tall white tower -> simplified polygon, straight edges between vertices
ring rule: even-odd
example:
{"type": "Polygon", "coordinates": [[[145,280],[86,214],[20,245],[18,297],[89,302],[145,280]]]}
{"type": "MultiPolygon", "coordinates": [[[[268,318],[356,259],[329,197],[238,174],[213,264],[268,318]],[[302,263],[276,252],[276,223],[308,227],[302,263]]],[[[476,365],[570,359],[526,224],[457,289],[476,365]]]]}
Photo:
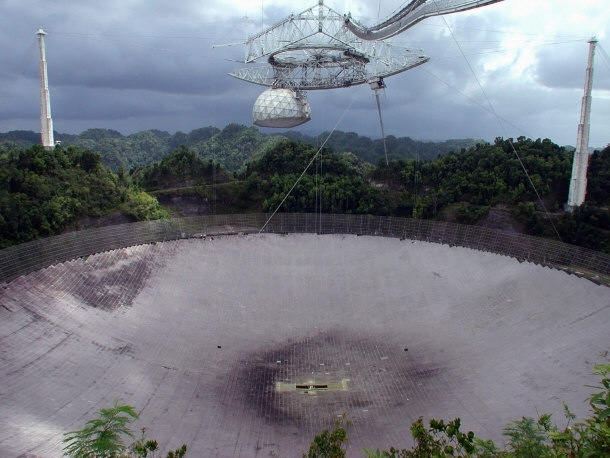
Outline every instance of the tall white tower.
{"type": "Polygon", "coordinates": [[[582,101],[580,122],[578,128],[576,149],[574,153],[572,172],[569,191],[568,201],[566,207],[567,211],[572,211],[584,203],[587,185],[587,174],[589,155],[588,148],[590,128],[590,117],[592,97],[593,68],[594,60],[595,47],[598,41],[595,37],[589,41],[589,51],[585,82],[584,93],[582,101]]]}
{"type": "Polygon", "coordinates": [[[50,149],[55,146],[51,114],[50,97],[48,83],[47,67],[45,49],[44,37],[47,33],[41,28],[37,31],[40,53],[40,77],[41,89],[40,93],[41,115],[41,138],[43,147],[50,149]]]}

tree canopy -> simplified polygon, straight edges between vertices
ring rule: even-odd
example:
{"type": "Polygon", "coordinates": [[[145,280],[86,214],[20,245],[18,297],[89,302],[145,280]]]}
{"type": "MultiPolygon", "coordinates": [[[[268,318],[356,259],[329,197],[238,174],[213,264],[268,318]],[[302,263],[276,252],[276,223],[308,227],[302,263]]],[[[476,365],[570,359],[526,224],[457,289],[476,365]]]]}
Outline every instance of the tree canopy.
{"type": "Polygon", "coordinates": [[[80,217],[99,217],[121,209],[125,205],[134,210],[132,216],[136,219],[145,219],[167,215],[155,202],[148,202],[146,211],[135,212],[141,204],[129,190],[129,183],[126,176],[115,174],[102,165],[100,153],[75,147],[57,147],[49,151],[38,144],[26,149],[18,149],[4,153],[0,157],[0,181],[4,184],[0,190],[0,248],[59,233],[76,223],[80,217]]]}
{"type": "MultiPolygon", "coordinates": [[[[470,224],[485,224],[499,215],[514,222],[513,230],[549,237],[597,250],[610,252],[610,146],[591,155],[587,204],[571,213],[565,212],[573,153],[547,139],[497,139],[492,143],[478,143],[470,148],[446,153],[435,159],[393,159],[387,165],[383,159],[375,167],[352,153],[339,152],[280,137],[263,137],[256,129],[231,124],[223,129],[202,128],[182,137],[153,130],[132,138],[193,142],[198,146],[192,148],[183,144],[150,165],[127,168],[120,165],[115,173],[103,165],[103,155],[95,150],[72,146],[46,150],[36,145],[26,149],[7,144],[0,148],[0,177],[6,185],[0,192],[0,247],[78,227],[79,217],[97,217],[119,211],[135,220],[167,217],[168,212],[159,206],[158,199],[171,207],[172,202],[188,199],[199,207],[198,214],[237,212],[307,212],[350,213],[431,218],[470,224]],[[249,160],[231,173],[219,161],[224,156],[227,161],[233,152],[250,150],[249,160]]],[[[92,129],[82,134],[84,140],[112,142],[126,138],[116,131],[92,129]]],[[[344,136],[356,142],[361,138],[354,134],[344,136]]]]}

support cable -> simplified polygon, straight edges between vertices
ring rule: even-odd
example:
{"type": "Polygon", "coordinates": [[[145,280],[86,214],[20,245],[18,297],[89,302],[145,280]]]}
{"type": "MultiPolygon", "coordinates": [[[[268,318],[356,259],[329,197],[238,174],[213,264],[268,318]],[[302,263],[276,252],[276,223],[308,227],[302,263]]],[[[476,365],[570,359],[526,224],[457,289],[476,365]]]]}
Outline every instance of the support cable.
{"type": "MultiPolygon", "coordinates": [[[[465,55],[451,28],[443,15],[443,20],[462,56],[466,62],[481,91],[485,98],[492,112],[499,124],[501,129],[506,137],[506,131],[501,119],[497,113],[491,101],[487,95],[479,79],[466,56],[465,55]]],[[[544,211],[544,212],[554,231],[559,241],[563,241],[541,197],[528,172],[524,164],[511,139],[508,137],[508,141],[514,154],[521,166],[544,211]]]]}
{"type": "Polygon", "coordinates": [[[417,213],[418,193],[418,181],[417,179],[420,168],[420,145],[422,141],[418,140],[416,150],[416,158],[414,170],[414,179],[413,183],[414,199],[414,204],[412,212],[412,218],[416,218],[417,213]]]}
{"type": "MultiPolygon", "coordinates": [[[[319,227],[318,232],[321,233],[322,227],[322,192],[324,180],[323,179],[323,156],[321,148],[320,150],[319,159],[320,167],[320,171],[319,194],[319,227]]],[[[329,134],[328,139],[331,138],[329,134]]]]}
{"type": "Polygon", "coordinates": [[[382,80],[380,80],[377,87],[373,88],[375,95],[378,112],[381,130],[384,152],[385,156],[386,166],[389,166],[389,162],[388,158],[386,138],[383,122],[381,109],[379,93],[380,89],[386,87],[382,80]]]}
{"type": "MultiPolygon", "coordinates": [[[[324,141],[318,149],[303,171],[286,194],[273,212],[259,231],[259,233],[263,232],[266,227],[271,220],[279,210],[286,200],[290,195],[299,182],[303,177],[311,165],[320,154],[325,145],[334,133],[345,116],[350,109],[355,100],[355,96],[353,96],[349,104],[343,112],[336,123],[333,128],[324,141]]],[[[322,196],[320,194],[320,201],[322,196]]],[[[321,202],[320,205],[321,208],[321,202]]]]}
{"type": "Polygon", "coordinates": [[[503,118],[498,115],[492,110],[488,107],[451,85],[447,82],[437,75],[422,67],[422,70],[426,72],[430,76],[434,78],[440,82],[445,85],[450,89],[456,92],[468,100],[472,103],[478,106],[482,109],[498,117],[506,124],[521,132],[528,137],[533,137],[529,133],[522,128],[503,118]]]}
{"type": "Polygon", "coordinates": [[[607,68],[610,69],[610,58],[603,48],[599,42],[597,44],[597,49],[602,57],[601,61],[602,61],[607,68]]]}

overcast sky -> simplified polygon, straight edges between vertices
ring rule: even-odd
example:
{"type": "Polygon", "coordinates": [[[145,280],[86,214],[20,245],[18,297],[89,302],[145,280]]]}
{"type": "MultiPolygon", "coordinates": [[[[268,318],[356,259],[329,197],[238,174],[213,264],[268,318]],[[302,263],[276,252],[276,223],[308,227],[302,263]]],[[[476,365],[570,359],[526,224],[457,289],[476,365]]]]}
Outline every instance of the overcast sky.
{"type": "MultiPolygon", "coordinates": [[[[46,48],[54,130],[63,133],[79,133],[89,128],[109,128],[128,134],[147,129],[185,132],[210,125],[220,127],[233,122],[250,126],[253,101],[264,88],[227,76],[230,71],[243,67],[245,37],[317,3],[317,0],[1,0],[0,5],[0,132],[18,129],[39,131],[39,89],[37,28],[46,30],[46,48]]],[[[595,35],[599,40],[596,56],[590,146],[604,146],[610,142],[610,45],[606,46],[610,29],[610,8],[607,0],[505,0],[489,7],[425,20],[391,40],[397,46],[421,48],[431,61],[417,68],[386,79],[387,88],[381,99],[386,134],[423,140],[511,137],[549,138],[560,145],[575,144],[584,84],[589,39],[595,35]]],[[[365,85],[348,88],[308,92],[313,118],[300,129],[313,135],[334,128],[379,138],[380,128],[373,92],[365,85]]],[[[325,4],[368,25],[385,18],[406,2],[399,0],[325,0],[325,4]]]]}

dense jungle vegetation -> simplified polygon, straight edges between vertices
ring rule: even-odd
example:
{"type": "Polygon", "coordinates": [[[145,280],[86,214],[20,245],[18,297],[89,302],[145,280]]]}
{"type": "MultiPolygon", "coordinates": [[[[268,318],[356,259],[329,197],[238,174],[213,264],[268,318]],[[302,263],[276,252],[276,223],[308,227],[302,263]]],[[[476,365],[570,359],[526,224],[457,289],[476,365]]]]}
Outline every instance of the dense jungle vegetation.
{"type": "Polygon", "coordinates": [[[102,165],[100,153],[73,147],[56,147],[53,151],[45,150],[40,144],[26,149],[14,149],[0,154],[0,180],[3,185],[0,191],[0,248],[59,233],[70,228],[77,228],[79,219],[100,217],[118,212],[133,220],[154,219],[168,216],[167,212],[158,204],[157,200],[145,192],[131,186],[126,173],[115,174],[102,165]]]}
{"type": "MultiPolygon", "coordinates": [[[[186,134],[169,134],[150,131],[125,138],[118,132],[109,138],[107,130],[89,130],[79,136],[80,145],[60,146],[49,152],[38,145],[22,146],[16,141],[0,143],[0,178],[4,184],[0,192],[0,248],[85,226],[94,218],[98,224],[113,215],[130,220],[154,219],[171,215],[240,212],[301,212],[350,213],[432,218],[469,224],[477,224],[552,238],[610,253],[610,146],[590,157],[587,203],[573,213],[563,212],[568,192],[572,152],[546,139],[497,139],[492,143],[478,142],[469,147],[459,145],[470,141],[428,145],[435,156],[425,160],[410,149],[408,139],[394,139],[388,143],[393,158],[388,165],[373,151],[380,145],[356,134],[337,133],[339,149],[325,147],[316,157],[317,147],[280,136],[264,137],[254,128],[229,124],[225,129],[205,128],[186,134]],[[153,141],[149,148],[121,146],[112,161],[93,148],[105,143],[142,140],[146,137],[164,137],[173,149],[169,155],[153,141]],[[366,147],[361,145],[369,145],[371,157],[379,159],[376,165],[366,160],[366,147]],[[82,143],[97,132],[100,136],[96,142],[82,143]],[[180,203],[189,201],[191,211],[180,203]]],[[[13,133],[13,138],[23,138],[23,134],[13,133]]]]}

